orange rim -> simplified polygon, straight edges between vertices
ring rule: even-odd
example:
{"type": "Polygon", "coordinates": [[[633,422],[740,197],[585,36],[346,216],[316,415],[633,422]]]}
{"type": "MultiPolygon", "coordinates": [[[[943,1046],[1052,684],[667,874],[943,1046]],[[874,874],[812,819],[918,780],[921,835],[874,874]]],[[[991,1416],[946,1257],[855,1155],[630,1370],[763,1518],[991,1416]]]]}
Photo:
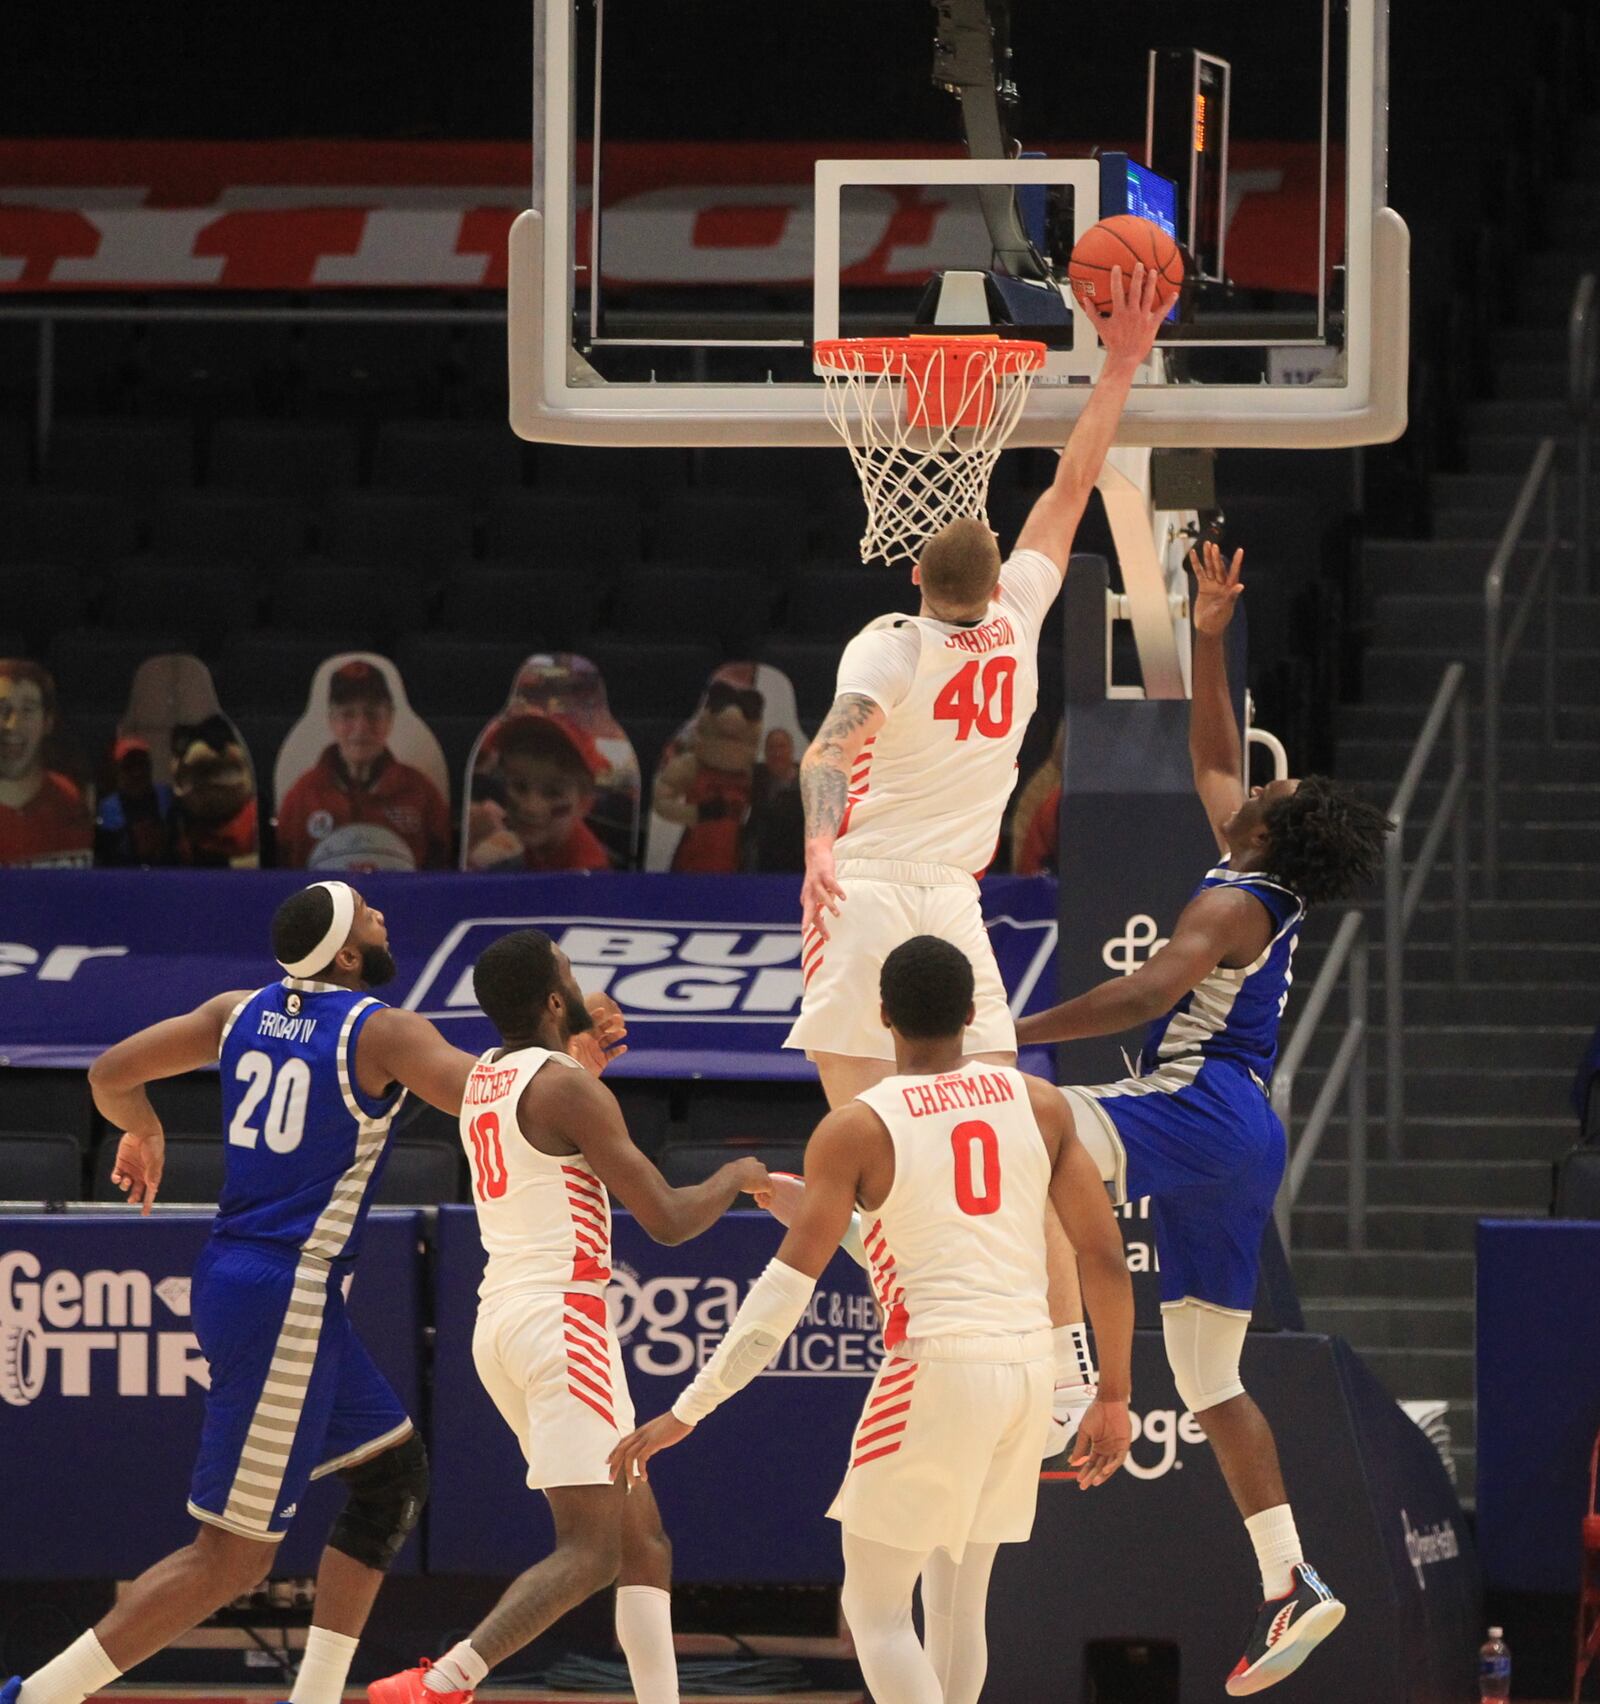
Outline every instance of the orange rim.
{"type": "Polygon", "coordinates": [[[980,352],[993,354],[992,372],[1002,375],[1035,372],[1044,366],[1048,347],[1039,341],[1011,340],[989,335],[916,335],[893,338],[830,339],[817,342],[813,347],[814,362],[828,372],[877,374],[924,373],[937,353],[971,354],[980,352]]]}

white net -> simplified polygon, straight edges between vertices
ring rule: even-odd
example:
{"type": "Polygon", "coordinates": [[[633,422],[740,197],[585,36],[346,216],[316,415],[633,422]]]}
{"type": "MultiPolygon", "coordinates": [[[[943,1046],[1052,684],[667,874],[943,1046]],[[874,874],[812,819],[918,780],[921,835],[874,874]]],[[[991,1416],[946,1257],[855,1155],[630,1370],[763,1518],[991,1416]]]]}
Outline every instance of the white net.
{"type": "Polygon", "coordinates": [[[867,520],[860,547],[862,560],[916,561],[924,541],[953,518],[974,517],[987,522],[986,496],[995,463],[1022,414],[1034,375],[1044,365],[1044,344],[988,338],[929,338],[838,340],[817,345],[813,354],[824,381],[826,412],[849,451],[861,483],[867,520]]]}

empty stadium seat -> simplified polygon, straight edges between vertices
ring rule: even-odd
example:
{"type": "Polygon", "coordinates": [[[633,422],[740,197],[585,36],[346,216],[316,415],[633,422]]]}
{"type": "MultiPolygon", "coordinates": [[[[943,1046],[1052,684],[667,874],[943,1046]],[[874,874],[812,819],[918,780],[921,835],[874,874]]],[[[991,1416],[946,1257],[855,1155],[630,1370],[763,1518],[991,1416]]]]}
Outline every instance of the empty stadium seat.
{"type": "Polygon", "coordinates": [[[208,484],[221,489],[277,495],[305,503],[355,482],[358,466],[356,434],[348,423],[260,420],[221,420],[212,432],[208,460],[208,484]]]}
{"type": "Polygon", "coordinates": [[[690,564],[658,564],[630,571],[623,578],[613,599],[611,625],[622,635],[655,635],[675,639],[713,638],[725,655],[742,655],[767,633],[775,592],[758,570],[710,569],[690,564]]]}
{"type": "Polygon", "coordinates": [[[805,555],[809,538],[809,515],[803,504],[775,495],[756,495],[695,491],[665,494],[650,533],[652,555],[661,559],[691,562],[704,567],[736,567],[769,579],[777,572],[785,571],[805,555]]]}
{"type": "Polygon", "coordinates": [[[255,577],[245,568],[214,563],[201,564],[136,558],[114,566],[109,574],[104,614],[108,625],[124,629],[156,628],[178,634],[185,642],[178,648],[212,656],[225,633],[254,626],[258,598],[255,577]]]}
{"type": "Polygon", "coordinates": [[[802,723],[815,729],[834,699],[841,644],[839,639],[795,639],[774,635],[759,650],[759,659],[786,673],[794,687],[802,723]]]}
{"type": "Polygon", "coordinates": [[[386,421],[380,426],[374,453],[372,485],[415,493],[454,492],[477,495],[498,487],[514,487],[523,483],[524,449],[507,425],[425,421],[386,421]]]}
{"type": "Polygon", "coordinates": [[[423,626],[429,602],[429,593],[420,573],[309,558],[286,567],[273,585],[270,602],[272,626],[285,633],[332,634],[357,629],[364,637],[359,649],[385,648],[391,640],[423,626]]]}
{"type": "Polygon", "coordinates": [[[141,534],[138,513],[128,504],[112,497],[66,492],[33,491],[0,496],[0,561],[61,563],[91,570],[139,548],[141,534]]]}
{"type": "Polygon", "coordinates": [[[536,647],[521,641],[495,643],[434,634],[418,634],[403,640],[394,657],[406,683],[408,696],[423,717],[439,714],[489,718],[503,707],[518,667],[536,647]]]}
{"type": "Polygon", "coordinates": [[[695,486],[708,490],[782,497],[802,497],[808,502],[835,492],[856,490],[856,477],[842,447],[822,453],[810,448],[708,448],[693,452],[695,486]]]}
{"type": "Polygon", "coordinates": [[[0,1130],[37,1131],[68,1134],[81,1143],[88,1141],[94,1114],[84,1072],[0,1066],[0,1130]]]}
{"type": "Polygon", "coordinates": [[[920,601],[915,588],[899,575],[885,569],[861,567],[840,569],[811,565],[796,577],[789,596],[787,630],[796,637],[852,635],[874,618],[892,611],[915,613],[920,601]]]}
{"type": "Polygon", "coordinates": [[[770,1169],[800,1173],[804,1165],[804,1146],[774,1142],[753,1146],[736,1146],[675,1140],[669,1142],[660,1155],[657,1163],[666,1181],[675,1187],[690,1186],[704,1181],[723,1165],[742,1157],[755,1157],[770,1169]]]}
{"type": "Polygon", "coordinates": [[[393,1143],[387,1154],[374,1202],[380,1206],[429,1206],[456,1202],[462,1199],[462,1152],[459,1145],[427,1140],[393,1143]]]}
{"type": "Polygon", "coordinates": [[[152,1082],[147,1089],[152,1103],[166,1130],[198,1136],[221,1131],[221,1087],[218,1073],[210,1070],[152,1082]]]}
{"type": "Polygon", "coordinates": [[[804,1145],[829,1108],[816,1085],[774,1083],[755,1085],[749,1083],[696,1081],[690,1088],[686,1118],[687,1138],[697,1143],[714,1142],[739,1146],[773,1143],[804,1145]]]}
{"type": "Polygon", "coordinates": [[[345,491],[331,501],[322,522],[322,543],[327,554],[342,561],[383,568],[406,567],[441,572],[448,563],[473,550],[471,512],[458,500],[389,492],[345,491]]]}
{"type": "Polygon", "coordinates": [[[30,651],[43,652],[57,632],[82,624],[89,603],[82,575],[74,568],[45,563],[24,563],[0,567],[0,609],[8,630],[22,634],[30,651]]]}
{"type": "Polygon", "coordinates": [[[428,726],[438,740],[444,755],[447,771],[458,794],[462,790],[471,753],[487,722],[483,715],[454,715],[430,713],[427,718],[428,726]]]}
{"type": "Polygon", "coordinates": [[[193,425],[187,420],[140,419],[136,420],[57,421],[47,441],[44,471],[50,485],[72,490],[122,493],[144,501],[153,491],[191,486],[194,479],[193,425]]]}
{"type": "Polygon", "coordinates": [[[0,487],[15,487],[26,483],[29,477],[32,463],[33,433],[20,419],[0,419],[0,487]]]}
{"type": "MultiPolygon", "coordinates": [[[[324,413],[404,416],[437,412],[450,388],[453,338],[449,325],[398,321],[382,322],[313,323],[304,332],[301,368],[306,399],[313,409],[324,413]]],[[[504,326],[499,324],[500,365],[505,366],[504,326]]]]}
{"type": "MultiPolygon", "coordinates": [[[[233,634],[224,645],[215,674],[219,695],[231,713],[258,711],[296,715],[305,707],[315,669],[324,659],[341,652],[366,648],[358,635],[349,632],[359,622],[359,612],[351,610],[345,634],[308,635],[278,631],[233,634]]],[[[270,764],[274,751],[257,751],[258,761],[270,764]]]]}
{"type": "Polygon", "coordinates": [[[689,715],[700,698],[708,678],[723,656],[710,645],[606,639],[594,642],[588,654],[606,680],[611,710],[626,726],[631,718],[658,715],[664,708],[681,707],[682,716],[689,715]]]}
{"type": "Polygon", "coordinates": [[[619,496],[638,500],[652,494],[684,488],[688,482],[689,467],[688,452],[678,448],[647,449],[628,447],[575,446],[548,444],[537,447],[534,478],[540,489],[555,492],[577,491],[597,493],[607,498],[619,496]]]}
{"type": "Polygon", "coordinates": [[[8,1132],[0,1135],[0,1201],[53,1202],[81,1200],[83,1192],[83,1151],[74,1137],[63,1133],[43,1132],[8,1132]]]}
{"type": "Polygon", "coordinates": [[[598,566],[613,569],[632,565],[641,555],[641,525],[637,500],[630,491],[605,497],[542,491],[500,491],[490,503],[485,529],[488,558],[522,559],[535,566],[555,566],[582,576],[598,566]]]}
{"type": "Polygon", "coordinates": [[[670,1082],[624,1078],[608,1073],[606,1082],[618,1100],[630,1137],[643,1152],[652,1157],[658,1154],[667,1141],[672,1129],[671,1115],[673,1086],[670,1082]]]}
{"type": "MultiPolygon", "coordinates": [[[[165,1162],[158,1199],[166,1204],[215,1205],[221,1193],[225,1166],[224,1145],[220,1135],[201,1137],[169,1136],[165,1146],[165,1162]]],[[[119,1138],[115,1132],[103,1137],[95,1154],[92,1199],[103,1202],[124,1200],[123,1192],[110,1181],[119,1138]]]]}
{"type": "Polygon", "coordinates": [[[75,628],[58,633],[49,650],[49,664],[56,681],[59,701],[65,714],[73,717],[81,710],[108,710],[119,713],[126,704],[133,674],[147,657],[187,649],[180,635],[170,630],[129,630],[75,628]]]}
{"type": "Polygon", "coordinates": [[[438,623],[445,630],[463,635],[502,638],[510,632],[528,635],[528,651],[580,649],[597,624],[604,592],[603,577],[500,563],[465,566],[450,576],[441,592],[438,623]]]}
{"type": "Polygon", "coordinates": [[[272,571],[306,551],[310,527],[308,513],[296,506],[274,497],[222,491],[196,491],[171,495],[159,502],[150,522],[150,542],[153,552],[172,558],[234,562],[272,571]]]}

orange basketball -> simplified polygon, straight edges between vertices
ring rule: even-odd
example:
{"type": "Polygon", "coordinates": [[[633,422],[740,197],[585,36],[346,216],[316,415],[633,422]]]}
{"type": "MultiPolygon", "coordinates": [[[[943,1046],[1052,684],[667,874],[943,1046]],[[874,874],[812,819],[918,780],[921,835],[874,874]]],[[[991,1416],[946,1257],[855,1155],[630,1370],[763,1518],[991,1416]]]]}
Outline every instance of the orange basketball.
{"type": "Polygon", "coordinates": [[[1173,239],[1153,223],[1135,215],[1123,214],[1104,219],[1083,234],[1073,249],[1068,271],[1072,291],[1084,310],[1104,318],[1111,310],[1112,268],[1120,266],[1125,290],[1131,285],[1133,267],[1140,263],[1161,273],[1162,293],[1168,305],[1175,298],[1184,275],[1183,260],[1173,239]]]}

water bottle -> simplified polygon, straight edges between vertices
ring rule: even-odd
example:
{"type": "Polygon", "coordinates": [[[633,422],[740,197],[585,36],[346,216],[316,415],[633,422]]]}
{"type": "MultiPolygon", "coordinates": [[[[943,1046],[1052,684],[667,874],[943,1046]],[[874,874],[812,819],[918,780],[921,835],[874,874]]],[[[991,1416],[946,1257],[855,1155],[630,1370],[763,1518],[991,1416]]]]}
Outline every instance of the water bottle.
{"type": "Polygon", "coordinates": [[[1497,1704],[1511,1697],[1511,1655],[1501,1627],[1489,1627],[1487,1640],[1481,1647],[1479,1655],[1479,1688],[1480,1704],[1497,1704]]]}

